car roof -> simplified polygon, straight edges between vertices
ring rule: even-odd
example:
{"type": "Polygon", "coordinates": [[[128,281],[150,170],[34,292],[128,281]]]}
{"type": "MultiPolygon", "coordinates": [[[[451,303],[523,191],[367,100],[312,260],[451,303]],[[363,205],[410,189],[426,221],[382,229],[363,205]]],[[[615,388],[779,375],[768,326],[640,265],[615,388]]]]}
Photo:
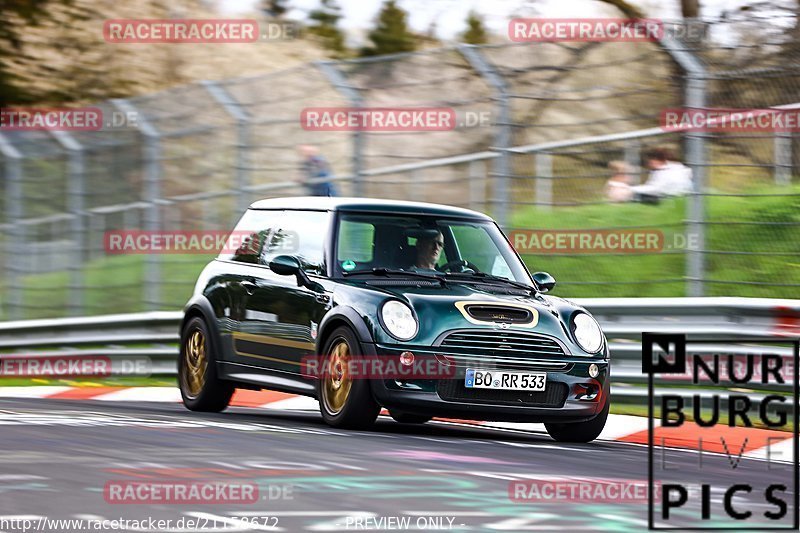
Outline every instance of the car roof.
{"type": "Polygon", "coordinates": [[[266,199],[254,202],[249,208],[254,209],[320,210],[335,211],[347,211],[412,214],[426,214],[452,216],[485,220],[493,220],[489,216],[476,211],[439,204],[382,199],[347,197],[330,197],[309,196],[305,197],[286,197],[266,199]]]}

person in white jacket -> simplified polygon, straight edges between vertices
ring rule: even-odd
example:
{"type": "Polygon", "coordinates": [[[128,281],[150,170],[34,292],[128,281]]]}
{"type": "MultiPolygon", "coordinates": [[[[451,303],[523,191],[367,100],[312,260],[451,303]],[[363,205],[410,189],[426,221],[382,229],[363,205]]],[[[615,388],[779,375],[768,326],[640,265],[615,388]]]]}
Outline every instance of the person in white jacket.
{"type": "Polygon", "coordinates": [[[649,178],[645,184],[633,186],[634,197],[640,201],[657,200],[662,197],[679,196],[691,193],[693,189],[691,169],[679,162],[674,161],[668,150],[661,148],[656,148],[646,153],[646,162],[651,171],[649,178]]]}

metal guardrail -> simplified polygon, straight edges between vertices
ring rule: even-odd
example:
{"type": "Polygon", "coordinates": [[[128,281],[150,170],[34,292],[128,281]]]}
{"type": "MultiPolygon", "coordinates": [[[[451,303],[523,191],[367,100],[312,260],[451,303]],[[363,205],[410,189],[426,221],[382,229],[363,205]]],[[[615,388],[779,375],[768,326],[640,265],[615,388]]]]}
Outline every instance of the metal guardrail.
{"type": "MultiPolygon", "coordinates": [[[[641,386],[647,377],[641,373],[641,332],[682,333],[689,339],[721,340],[719,344],[705,344],[692,352],[711,354],[721,352],[735,354],[762,353],[768,352],[791,358],[792,348],[760,345],[758,340],[795,339],[800,337],[800,300],[790,300],[720,297],[716,298],[626,298],[612,299],[594,298],[573,300],[592,312],[602,326],[609,341],[612,357],[612,374],[613,394],[616,401],[643,403],[646,390],[641,386]],[[723,342],[741,341],[734,346],[723,342]]],[[[24,355],[30,357],[100,355],[114,359],[147,360],[151,365],[146,367],[153,373],[175,374],[181,312],[164,311],[74,318],[29,320],[0,323],[0,354],[24,355]]],[[[786,392],[788,385],[767,387],[786,392]]],[[[676,378],[675,384],[687,383],[676,378]]],[[[750,397],[757,402],[759,394],[750,397]]]]}

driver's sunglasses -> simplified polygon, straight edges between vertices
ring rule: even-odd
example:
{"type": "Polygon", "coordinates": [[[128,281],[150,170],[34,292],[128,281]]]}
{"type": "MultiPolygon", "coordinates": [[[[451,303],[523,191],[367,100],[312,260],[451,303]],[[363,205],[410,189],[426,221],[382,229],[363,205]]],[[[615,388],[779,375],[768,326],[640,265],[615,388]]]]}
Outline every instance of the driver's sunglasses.
{"type": "Polygon", "coordinates": [[[445,244],[443,240],[442,241],[438,240],[434,240],[433,243],[435,245],[440,248],[443,248],[445,244]]]}

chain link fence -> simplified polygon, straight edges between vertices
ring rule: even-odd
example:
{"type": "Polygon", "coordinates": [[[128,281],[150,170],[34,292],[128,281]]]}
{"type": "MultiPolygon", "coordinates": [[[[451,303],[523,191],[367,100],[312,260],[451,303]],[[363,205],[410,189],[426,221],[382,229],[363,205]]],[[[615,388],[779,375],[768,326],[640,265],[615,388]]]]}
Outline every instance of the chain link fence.
{"type": "Polygon", "coordinates": [[[783,26],[747,19],[703,21],[708,38],[695,43],[665,39],[657,43],[537,43],[451,47],[366,59],[319,62],[259,76],[199,83],[155,94],[99,103],[106,123],[100,132],[0,131],[0,194],[4,210],[0,243],[4,251],[0,274],[0,318],[50,317],[179,308],[189,296],[196,276],[211,254],[111,254],[104,237],[111,231],[229,230],[249,203],[260,198],[304,194],[297,145],[315,144],[331,165],[340,194],[445,203],[489,212],[510,232],[594,233],[650,231],[661,235],[658,248],[625,252],[593,249],[519,250],[532,271],[549,270],[559,281],[555,294],[578,297],[713,295],[799,297],[800,275],[792,267],[800,253],[800,191],[796,186],[800,155],[795,132],[719,133],[666,131],[657,126],[664,108],[768,108],[797,102],[800,61],[793,19],[783,26]],[[309,131],[299,119],[305,108],[437,107],[453,110],[456,127],[443,131],[309,131]],[[612,161],[622,162],[634,184],[648,179],[643,155],[652,147],[668,147],[693,170],[695,192],[657,204],[609,203],[606,192],[612,161]]]}

